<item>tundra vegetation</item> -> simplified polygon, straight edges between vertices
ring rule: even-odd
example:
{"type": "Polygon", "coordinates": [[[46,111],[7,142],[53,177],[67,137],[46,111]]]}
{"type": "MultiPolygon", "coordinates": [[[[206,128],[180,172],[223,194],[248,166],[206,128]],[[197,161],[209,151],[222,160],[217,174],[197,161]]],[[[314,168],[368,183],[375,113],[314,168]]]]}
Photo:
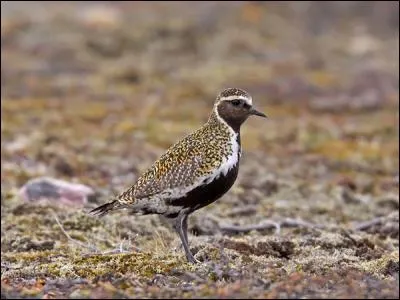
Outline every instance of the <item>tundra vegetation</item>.
{"type": "Polygon", "coordinates": [[[188,2],[184,3],[120,2],[38,2],[2,2],[1,56],[1,288],[2,297],[43,298],[90,298],[143,297],[294,298],[307,297],[394,298],[399,296],[399,17],[398,2],[273,2],[188,2]],[[166,221],[157,216],[131,216],[128,211],[115,212],[100,219],[88,216],[87,212],[131,184],[170,145],[206,121],[216,94],[225,87],[240,87],[250,92],[258,108],[268,114],[269,120],[250,119],[242,128],[243,153],[238,180],[232,189],[218,201],[191,216],[189,226],[192,253],[204,264],[192,265],[187,263],[178,238],[166,221]],[[38,198],[20,188],[41,176],[86,185],[94,191],[90,196],[57,193],[38,198]]]}

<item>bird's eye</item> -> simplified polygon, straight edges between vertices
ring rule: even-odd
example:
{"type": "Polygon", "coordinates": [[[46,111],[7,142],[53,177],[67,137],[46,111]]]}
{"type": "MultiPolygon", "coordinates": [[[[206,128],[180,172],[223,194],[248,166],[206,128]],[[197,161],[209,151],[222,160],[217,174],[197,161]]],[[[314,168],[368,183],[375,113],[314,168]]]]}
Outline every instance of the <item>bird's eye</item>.
{"type": "Polygon", "coordinates": [[[239,106],[241,102],[240,100],[232,100],[231,103],[235,106],[239,106]]]}

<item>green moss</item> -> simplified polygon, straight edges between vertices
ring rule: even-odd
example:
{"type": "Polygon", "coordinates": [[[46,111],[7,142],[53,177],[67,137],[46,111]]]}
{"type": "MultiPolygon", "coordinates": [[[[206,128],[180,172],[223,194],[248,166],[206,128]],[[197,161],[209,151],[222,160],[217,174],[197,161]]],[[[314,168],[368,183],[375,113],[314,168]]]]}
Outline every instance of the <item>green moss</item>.
{"type": "Polygon", "coordinates": [[[29,276],[35,274],[36,276],[41,274],[49,277],[78,278],[76,277],[91,279],[100,276],[110,274],[114,277],[120,277],[126,274],[132,273],[140,277],[150,278],[157,274],[169,273],[173,268],[181,268],[188,269],[189,265],[172,256],[154,257],[149,253],[118,254],[110,255],[93,255],[86,257],[79,255],[67,257],[63,257],[62,253],[58,251],[43,251],[39,252],[29,252],[5,255],[4,259],[8,262],[18,266],[20,272],[25,276],[29,276]],[[50,259],[57,260],[54,262],[49,262],[50,259]]]}
{"type": "Polygon", "coordinates": [[[395,251],[378,259],[360,263],[356,265],[360,269],[378,276],[386,276],[396,272],[398,275],[399,257],[399,253],[395,251]],[[392,270],[390,269],[395,269],[393,268],[397,268],[397,270],[392,270]],[[397,265],[397,267],[395,267],[393,266],[397,265]]]}
{"type": "Polygon", "coordinates": [[[303,266],[301,264],[297,264],[295,268],[296,272],[302,272],[303,270],[303,266]]]}
{"type": "Polygon", "coordinates": [[[149,278],[157,274],[168,272],[180,265],[178,261],[171,257],[162,257],[155,259],[150,253],[136,253],[132,254],[99,255],[77,258],[67,263],[63,262],[57,263],[53,263],[48,265],[42,266],[42,271],[45,271],[54,276],[69,277],[93,278],[97,276],[108,274],[118,277],[128,273],[133,273],[139,276],[149,278]]]}

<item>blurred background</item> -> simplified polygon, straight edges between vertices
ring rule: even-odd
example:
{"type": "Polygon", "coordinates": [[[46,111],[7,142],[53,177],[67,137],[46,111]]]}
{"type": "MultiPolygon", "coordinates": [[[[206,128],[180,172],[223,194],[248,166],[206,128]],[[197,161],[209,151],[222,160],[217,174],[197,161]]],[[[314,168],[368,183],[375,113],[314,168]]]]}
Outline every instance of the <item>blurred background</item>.
{"type": "MultiPolygon", "coordinates": [[[[58,196],[51,202],[61,222],[70,224],[71,232],[82,241],[94,240],[98,247],[107,247],[104,238],[118,245],[121,236],[137,231],[142,236],[138,243],[142,249],[154,249],[154,231],[161,231],[163,251],[171,253],[173,235],[168,236],[158,218],[139,219],[110,216],[101,221],[94,221],[77,211],[103,202],[129,185],[170,145],[206,122],[216,96],[224,88],[237,87],[247,90],[258,108],[269,116],[269,120],[251,119],[242,127],[243,156],[238,182],[229,194],[194,218],[190,230],[200,238],[213,236],[213,229],[205,228],[203,216],[241,225],[269,219],[298,218],[328,227],[333,224],[346,229],[362,228],[372,250],[368,255],[353,252],[355,268],[364,272],[371,260],[389,259],[398,277],[399,136],[399,6],[397,1],[305,1],[165,2],[83,1],[77,2],[1,1],[1,107],[2,261],[24,265],[25,261],[18,254],[28,251],[41,251],[40,243],[53,240],[46,250],[55,255],[69,242],[46,207],[35,203],[36,197],[22,189],[31,180],[44,176],[72,183],[81,183],[94,190],[97,196],[89,199],[65,196],[62,200],[70,208],[57,207],[58,196]],[[383,217],[372,228],[353,225],[383,217]],[[40,234],[26,230],[30,227],[41,228],[40,234]],[[234,207],[244,207],[243,211],[229,214],[234,207]],[[88,232],[101,233],[102,238],[88,236],[88,232]]],[[[308,252],[293,252],[291,260],[299,265],[308,259],[312,266],[308,274],[320,274],[322,267],[342,266],[344,250],[334,257],[326,241],[307,243],[311,233],[287,231],[282,232],[283,239],[293,233],[301,245],[317,245],[324,254],[317,259],[308,252]]],[[[11,271],[5,273],[7,292],[20,294],[11,271]]],[[[275,238],[273,232],[249,234],[246,241],[275,238]]],[[[267,257],[266,261],[256,260],[258,270],[274,270],[267,257]]],[[[383,267],[366,272],[382,277],[394,275],[383,267]]],[[[224,246],[241,257],[244,252],[235,244],[224,242],[224,246]]],[[[299,267],[294,266],[284,274],[276,274],[276,283],[299,267]]],[[[211,247],[210,240],[199,240],[199,247],[211,247]]],[[[250,282],[250,292],[258,295],[256,283],[250,282]]],[[[341,247],[351,252],[355,246],[344,242],[341,247]]],[[[274,290],[264,288],[265,296],[274,297],[274,290]]],[[[375,288],[378,297],[385,296],[385,289],[375,288]]],[[[363,298],[363,289],[352,292],[363,298]]],[[[339,233],[336,239],[347,239],[339,233]]],[[[243,275],[240,280],[252,280],[243,275]]]]}

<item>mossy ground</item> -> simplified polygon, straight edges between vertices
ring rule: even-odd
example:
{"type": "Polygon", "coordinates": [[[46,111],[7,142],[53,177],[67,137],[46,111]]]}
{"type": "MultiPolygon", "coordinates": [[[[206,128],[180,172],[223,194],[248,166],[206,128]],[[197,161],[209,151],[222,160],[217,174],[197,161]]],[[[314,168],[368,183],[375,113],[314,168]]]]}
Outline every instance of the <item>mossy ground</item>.
{"type": "Polygon", "coordinates": [[[2,2],[2,174],[1,228],[2,292],[3,297],[84,298],[147,297],[292,298],[309,297],[393,298],[399,295],[399,252],[398,45],[398,2],[361,4],[368,8],[346,7],[347,12],[364,11],[358,18],[344,12],[333,4],[316,4],[308,13],[300,6],[284,7],[271,3],[162,4],[117,2],[104,9],[103,4],[72,3],[46,4],[46,8],[2,2]],[[156,216],[133,216],[125,212],[117,212],[100,219],[88,216],[86,212],[130,184],[170,145],[205,122],[217,92],[228,86],[237,86],[250,91],[257,107],[268,114],[269,120],[251,119],[242,128],[243,155],[237,184],[222,199],[191,216],[189,222],[191,250],[203,264],[191,265],[186,262],[177,236],[163,219],[156,216]],[[30,179],[40,176],[50,176],[92,186],[100,196],[83,207],[67,207],[48,202],[24,203],[17,195],[18,189],[30,179]],[[242,228],[267,221],[281,225],[240,233],[232,229],[233,224],[242,228]]]}

